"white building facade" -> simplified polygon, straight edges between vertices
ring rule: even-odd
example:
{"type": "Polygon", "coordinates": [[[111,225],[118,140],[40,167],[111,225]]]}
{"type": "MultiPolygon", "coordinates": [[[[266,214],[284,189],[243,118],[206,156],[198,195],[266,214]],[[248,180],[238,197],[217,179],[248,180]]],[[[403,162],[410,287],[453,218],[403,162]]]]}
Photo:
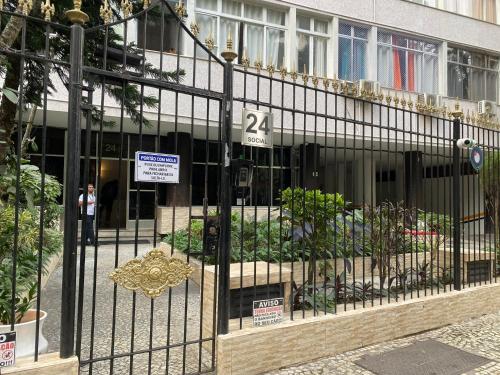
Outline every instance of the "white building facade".
{"type": "MultiPolygon", "coordinates": [[[[479,101],[487,100],[494,103],[494,112],[499,102],[500,16],[500,0],[437,0],[433,1],[377,0],[345,1],[317,0],[257,1],[209,0],[186,0],[186,25],[199,25],[199,40],[214,39],[213,53],[220,55],[230,34],[234,42],[234,48],[239,55],[236,64],[241,64],[243,56],[248,58],[252,73],[259,63],[265,68],[271,64],[277,71],[281,68],[318,77],[356,82],[363,79],[379,83],[383,93],[415,102],[418,94],[430,94],[442,97],[442,104],[451,108],[458,96],[462,109],[472,117],[477,113],[479,101]]],[[[257,167],[255,179],[272,188],[272,199],[250,193],[248,204],[264,206],[277,204],[279,187],[275,177],[282,170],[286,186],[291,186],[297,178],[293,160],[307,144],[318,145],[322,157],[317,158],[319,173],[313,172],[322,181],[312,186],[331,192],[339,192],[355,203],[375,203],[388,199],[395,201],[406,199],[403,166],[413,158],[408,152],[418,151],[419,135],[407,146],[409,140],[396,132],[380,132],[371,137],[372,144],[377,138],[377,156],[366,154],[358,145],[365,140],[355,128],[348,130],[349,124],[337,125],[345,138],[341,147],[351,149],[341,162],[333,162],[338,152],[334,150],[338,133],[331,134],[327,120],[314,132],[321,135],[319,142],[312,134],[302,137],[288,136],[275,147],[274,156],[260,156],[264,161],[257,167]],[[280,159],[282,147],[287,156],[278,163],[274,161],[280,159]],[[383,149],[393,154],[385,160],[383,149]]],[[[186,198],[193,206],[216,205],[217,187],[209,182],[209,202],[201,186],[205,181],[205,175],[215,176],[217,167],[217,132],[208,132],[210,141],[206,140],[202,129],[209,121],[218,117],[218,108],[207,108],[201,104],[193,109],[190,104],[178,100],[176,129],[187,134],[194,113],[194,132],[186,139],[193,149],[191,196],[186,198]]],[[[133,226],[135,216],[136,185],[133,180],[133,155],[139,148],[138,129],[129,121],[125,121],[125,136],[123,140],[116,128],[106,129],[103,135],[103,161],[100,176],[111,173],[100,185],[116,180],[116,167],[123,169],[119,183],[127,186],[115,200],[120,200],[123,213],[119,225],[123,227],[133,226]],[[121,153],[122,165],[117,164],[121,153]]],[[[159,64],[162,49],[162,62],[173,68],[178,54],[187,77],[192,76],[195,47],[188,33],[177,34],[174,23],[165,23],[163,39],[157,22],[151,18],[145,28],[141,20],[128,22],[127,40],[141,46],[146,39],[147,60],[159,64]]],[[[56,174],[63,183],[65,133],[64,90],[55,91],[49,102],[49,125],[53,146],[49,146],[49,173],[56,174]]],[[[437,183],[448,197],[450,178],[445,162],[439,162],[438,157],[425,159],[425,147],[441,149],[438,141],[429,145],[423,144],[422,185],[424,197],[434,195],[437,183]]],[[[160,144],[168,144],[168,135],[173,130],[173,95],[165,94],[161,100],[162,109],[160,130],[143,128],[142,150],[154,149],[156,133],[161,135],[160,144]]],[[[155,187],[146,185],[141,188],[141,217],[144,226],[150,225],[156,214],[154,203],[155,187]]],[[[482,194],[472,197],[472,192],[465,199],[475,200],[464,211],[464,217],[479,215],[485,211],[482,194]]],[[[441,136],[432,120],[415,120],[417,132],[430,133],[434,138],[441,136]]],[[[433,202],[424,198],[421,209],[444,212],[449,209],[448,198],[433,202]]],[[[378,125],[401,126],[404,115],[379,113],[378,125]]],[[[242,102],[236,101],[234,141],[236,151],[241,153],[239,143],[242,102]]],[[[98,133],[94,132],[91,150],[92,163],[90,180],[96,181],[98,133]]],[[[105,115],[112,120],[120,117],[119,105],[106,96],[105,115]]],[[[354,104],[342,114],[369,121],[370,113],[354,104]]],[[[214,66],[211,72],[211,89],[222,90],[222,70],[214,66]]],[[[197,64],[199,85],[208,86],[207,61],[197,64]]],[[[293,124],[306,133],[319,123],[303,117],[293,124]]],[[[243,96],[242,74],[235,73],[235,97],[243,96]]],[[[275,116],[275,123],[285,122],[284,133],[290,134],[291,123],[278,112],[275,116]]],[[[273,92],[273,100],[291,101],[270,89],[262,100],[269,100],[269,92],[273,92]]],[[[245,87],[246,93],[257,90],[255,80],[249,79],[245,87]]],[[[479,184],[477,175],[471,174],[466,177],[468,186],[479,184]]],[[[329,113],[328,104],[319,104],[318,112],[329,113]]],[[[145,108],[145,116],[153,119],[156,111],[145,108]]],[[[303,94],[293,92],[298,102],[305,100],[303,94]]],[[[106,225],[117,226],[112,214],[106,225]]],[[[168,198],[159,200],[160,206],[168,206],[168,198]]],[[[203,51],[196,50],[197,62],[203,57],[203,51]]],[[[307,99],[310,104],[314,94],[307,92],[307,99]]],[[[100,102],[99,93],[95,93],[94,102],[100,102]]]]}

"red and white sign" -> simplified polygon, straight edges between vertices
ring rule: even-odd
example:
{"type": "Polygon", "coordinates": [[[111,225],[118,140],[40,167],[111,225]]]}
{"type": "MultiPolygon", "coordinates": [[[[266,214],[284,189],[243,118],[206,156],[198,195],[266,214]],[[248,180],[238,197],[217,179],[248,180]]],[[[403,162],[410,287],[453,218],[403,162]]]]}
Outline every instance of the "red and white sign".
{"type": "Polygon", "coordinates": [[[284,299],[282,298],[274,298],[266,300],[253,301],[253,323],[254,327],[270,325],[279,323],[283,321],[284,299]]]}
{"type": "Polygon", "coordinates": [[[15,365],[15,360],[16,338],[16,332],[11,332],[7,333],[0,333],[0,368],[8,367],[15,365]]]}

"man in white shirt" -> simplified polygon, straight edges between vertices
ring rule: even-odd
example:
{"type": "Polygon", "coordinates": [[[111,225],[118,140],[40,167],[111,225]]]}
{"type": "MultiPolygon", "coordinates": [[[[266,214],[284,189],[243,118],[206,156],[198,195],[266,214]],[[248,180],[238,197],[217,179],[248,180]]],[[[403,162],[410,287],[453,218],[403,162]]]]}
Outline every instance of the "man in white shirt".
{"type": "MultiPolygon", "coordinates": [[[[94,193],[94,187],[92,183],[89,183],[88,186],[87,205],[86,228],[86,232],[85,237],[86,243],[90,245],[94,243],[94,232],[93,225],[95,214],[95,205],[96,199],[94,193]]],[[[84,200],[84,196],[82,193],[79,198],[79,205],[83,211],[84,200]]]]}

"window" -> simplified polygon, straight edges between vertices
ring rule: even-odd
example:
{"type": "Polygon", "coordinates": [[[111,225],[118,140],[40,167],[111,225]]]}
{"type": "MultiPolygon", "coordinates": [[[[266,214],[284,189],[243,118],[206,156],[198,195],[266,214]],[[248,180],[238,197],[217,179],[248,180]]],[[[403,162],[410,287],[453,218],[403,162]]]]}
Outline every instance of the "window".
{"type": "Polygon", "coordinates": [[[436,5],[436,0],[409,0],[416,3],[425,5],[433,7],[437,6],[436,5]]]}
{"type": "Polygon", "coordinates": [[[408,38],[404,36],[382,31],[378,32],[378,79],[381,85],[399,90],[428,93],[436,93],[438,89],[438,45],[424,41],[408,38]]]}
{"type": "Polygon", "coordinates": [[[458,97],[476,101],[486,99],[496,101],[497,97],[498,67],[499,58],[456,48],[448,48],[448,95],[452,97],[458,97]]]}
{"type": "MultiPolygon", "coordinates": [[[[162,24],[160,11],[156,12],[149,12],[147,18],[147,24],[145,27],[145,15],[141,16],[138,20],[137,27],[137,45],[139,48],[143,48],[145,43],[145,48],[149,50],[176,53],[178,49],[182,50],[182,46],[177,46],[179,29],[178,24],[173,18],[168,17],[165,13],[163,27],[163,41],[161,33],[162,24]]],[[[183,38],[179,38],[181,44],[183,38]]]]}
{"type": "Polygon", "coordinates": [[[233,39],[233,44],[240,57],[245,52],[252,65],[259,59],[264,65],[272,64],[276,67],[283,67],[285,52],[285,12],[278,10],[265,8],[232,0],[197,0],[195,17],[200,29],[200,38],[203,42],[210,34],[214,39],[216,46],[214,53],[220,54],[224,49],[229,32],[233,39]]]}
{"type": "Polygon", "coordinates": [[[496,23],[496,0],[444,0],[443,9],[460,14],[466,16],[475,18],[494,23],[496,23]]]}
{"type": "Polygon", "coordinates": [[[340,23],[339,28],[339,78],[344,80],[355,81],[366,78],[366,58],[368,39],[368,28],[349,25],[350,24],[340,23]]]}
{"type": "Polygon", "coordinates": [[[297,64],[298,72],[303,73],[304,69],[308,74],[315,74],[319,76],[324,76],[327,72],[327,55],[328,31],[328,22],[304,16],[297,16],[297,64]]]}

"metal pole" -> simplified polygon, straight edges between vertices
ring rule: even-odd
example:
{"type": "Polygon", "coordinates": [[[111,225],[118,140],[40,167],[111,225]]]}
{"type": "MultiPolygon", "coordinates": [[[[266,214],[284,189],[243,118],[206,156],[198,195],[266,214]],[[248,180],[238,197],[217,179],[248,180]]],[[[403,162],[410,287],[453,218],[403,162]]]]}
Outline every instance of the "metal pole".
{"type": "Polygon", "coordinates": [[[68,112],[68,152],[66,156],[67,163],[65,179],[64,196],[64,237],[61,314],[60,353],[61,358],[67,358],[74,355],[75,307],[77,248],[78,222],[78,204],[80,157],[81,108],[83,51],[84,29],[80,24],[73,24],[71,30],[69,103],[68,112]]]}
{"type": "Polygon", "coordinates": [[[454,112],[453,129],[453,266],[454,288],[456,290],[461,290],[461,280],[460,241],[461,237],[460,216],[461,208],[460,210],[461,199],[460,174],[460,150],[456,143],[460,138],[460,126],[461,122],[460,115],[455,116],[455,114],[459,114],[459,112],[454,112]]]}
{"type": "Polygon", "coordinates": [[[222,137],[223,147],[222,156],[223,168],[221,186],[221,232],[219,252],[219,275],[218,298],[217,323],[217,334],[227,334],[229,330],[230,296],[230,276],[231,254],[231,221],[232,199],[231,170],[232,148],[232,120],[233,90],[233,68],[232,61],[238,56],[232,49],[232,43],[231,36],[229,36],[226,49],[221,55],[226,61],[224,69],[224,88],[225,98],[223,111],[224,113],[224,125],[222,131],[222,137]]]}

